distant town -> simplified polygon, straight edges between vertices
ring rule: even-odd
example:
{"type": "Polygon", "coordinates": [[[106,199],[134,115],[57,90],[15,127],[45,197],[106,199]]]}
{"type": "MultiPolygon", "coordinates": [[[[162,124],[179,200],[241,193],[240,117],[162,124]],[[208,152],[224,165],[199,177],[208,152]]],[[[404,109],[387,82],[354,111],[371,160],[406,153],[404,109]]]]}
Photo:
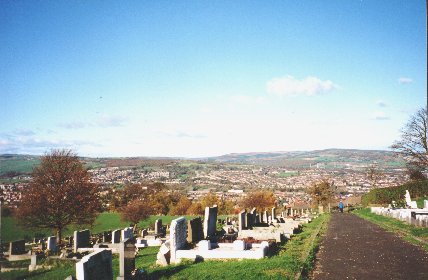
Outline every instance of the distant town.
{"type": "MultiPolygon", "coordinates": [[[[323,152],[324,162],[317,162],[317,158],[304,166],[300,163],[297,168],[293,168],[291,162],[283,161],[279,163],[272,160],[272,155],[257,156],[259,162],[254,162],[253,158],[247,155],[245,160],[236,163],[236,154],[232,160],[211,160],[143,159],[138,158],[105,160],[84,159],[92,176],[91,181],[102,186],[103,194],[107,196],[115,190],[129,184],[156,182],[164,183],[171,190],[184,192],[191,200],[199,199],[208,192],[215,192],[217,196],[228,199],[237,200],[249,192],[260,189],[265,189],[273,191],[278,200],[287,205],[302,204],[310,204],[310,196],[306,193],[306,189],[315,183],[326,180],[332,183],[338,195],[345,196],[359,196],[374,188],[383,188],[401,185],[409,179],[403,164],[392,164],[387,162],[394,156],[386,152],[387,158],[361,158],[362,150],[358,155],[356,160],[347,155],[347,161],[336,155],[335,160],[325,160],[327,152],[323,152]],[[265,162],[275,162],[271,166],[265,162]]],[[[0,196],[8,207],[16,207],[21,197],[21,192],[29,183],[31,176],[28,172],[23,174],[10,172],[9,180],[2,180],[0,184],[0,196]]],[[[297,162],[295,154],[292,159],[292,163],[297,162]]],[[[299,155],[303,157],[308,155],[299,155]]]]}

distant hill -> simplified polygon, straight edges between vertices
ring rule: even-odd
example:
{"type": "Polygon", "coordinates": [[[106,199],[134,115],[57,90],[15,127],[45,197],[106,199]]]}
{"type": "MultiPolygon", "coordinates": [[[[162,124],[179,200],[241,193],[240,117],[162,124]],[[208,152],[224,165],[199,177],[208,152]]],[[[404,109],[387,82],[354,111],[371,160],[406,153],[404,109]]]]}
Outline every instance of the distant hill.
{"type": "Polygon", "coordinates": [[[363,167],[372,164],[376,164],[381,167],[386,168],[391,168],[404,167],[405,163],[404,159],[393,152],[381,150],[367,150],[345,149],[325,149],[327,150],[304,151],[285,152],[235,153],[209,158],[206,160],[227,163],[241,163],[261,165],[281,166],[291,168],[307,168],[316,165],[323,167],[345,167],[350,165],[363,167]]]}
{"type": "MultiPolygon", "coordinates": [[[[402,168],[405,164],[404,159],[391,151],[373,150],[331,149],[326,150],[283,152],[269,152],[235,153],[215,157],[192,159],[162,158],[138,157],[108,158],[82,158],[88,168],[110,167],[115,166],[121,167],[126,166],[134,166],[151,165],[160,166],[189,161],[202,162],[200,161],[228,164],[228,163],[241,164],[247,164],[282,167],[293,169],[305,169],[317,166],[321,168],[330,168],[365,167],[371,164],[376,164],[381,168],[387,169],[402,168]]],[[[0,156],[0,178],[8,177],[12,177],[23,174],[30,174],[33,168],[40,163],[40,156],[26,155],[5,154],[0,156]]]]}

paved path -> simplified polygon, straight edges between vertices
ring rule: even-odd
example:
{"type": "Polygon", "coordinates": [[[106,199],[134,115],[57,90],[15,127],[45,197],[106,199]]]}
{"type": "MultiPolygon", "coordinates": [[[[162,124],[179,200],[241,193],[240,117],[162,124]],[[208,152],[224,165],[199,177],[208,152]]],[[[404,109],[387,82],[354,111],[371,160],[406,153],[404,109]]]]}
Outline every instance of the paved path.
{"type": "Polygon", "coordinates": [[[364,220],[352,214],[345,214],[335,213],[332,216],[327,232],[317,256],[316,266],[311,279],[393,279],[428,279],[428,254],[421,249],[404,241],[393,234],[385,231],[378,226],[364,220]]]}

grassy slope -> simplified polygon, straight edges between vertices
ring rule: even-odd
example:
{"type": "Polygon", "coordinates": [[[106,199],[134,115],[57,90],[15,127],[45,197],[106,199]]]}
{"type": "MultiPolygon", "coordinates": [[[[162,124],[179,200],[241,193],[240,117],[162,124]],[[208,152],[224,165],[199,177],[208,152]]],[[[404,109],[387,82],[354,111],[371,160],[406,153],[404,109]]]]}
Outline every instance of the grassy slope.
{"type": "Polygon", "coordinates": [[[410,225],[396,219],[382,216],[371,213],[369,208],[366,208],[357,210],[353,211],[353,213],[358,216],[376,224],[388,231],[395,233],[401,237],[405,240],[417,245],[419,245],[423,248],[428,251],[428,228],[423,228],[410,225]]]}
{"type": "MultiPolygon", "coordinates": [[[[330,216],[324,215],[309,224],[304,226],[303,232],[297,235],[290,241],[286,244],[281,246],[278,255],[260,260],[222,261],[207,261],[199,263],[184,261],[179,265],[164,267],[155,266],[156,255],[158,251],[159,247],[151,247],[141,250],[136,259],[136,267],[145,269],[149,274],[150,279],[247,279],[293,279],[302,269],[307,270],[311,268],[311,264],[316,250],[320,240],[320,232],[325,231],[329,217],[330,216]]],[[[40,271],[30,274],[25,271],[5,273],[0,273],[1,279],[63,279],[69,275],[75,275],[74,263],[67,262],[58,267],[49,271],[40,271]]],[[[118,274],[118,259],[116,255],[113,260],[114,280],[118,274]]],[[[305,275],[301,278],[305,279],[305,275]]]]}
{"type": "MultiPolygon", "coordinates": [[[[30,230],[21,228],[13,217],[2,217],[2,233],[1,237],[3,242],[9,242],[15,240],[22,239],[31,240],[35,236],[39,235],[46,236],[53,234],[50,230],[30,230]]],[[[78,229],[89,228],[93,234],[109,230],[113,230],[123,228],[129,226],[129,223],[121,221],[119,213],[112,213],[104,212],[98,216],[92,228],[87,226],[73,226],[64,232],[63,236],[72,235],[73,231],[78,229]]],[[[146,228],[150,226],[154,229],[154,223],[156,219],[162,219],[164,224],[172,222],[170,221],[180,216],[150,216],[149,218],[139,223],[139,228],[146,228]]],[[[192,216],[185,216],[188,219],[192,216]]]]}

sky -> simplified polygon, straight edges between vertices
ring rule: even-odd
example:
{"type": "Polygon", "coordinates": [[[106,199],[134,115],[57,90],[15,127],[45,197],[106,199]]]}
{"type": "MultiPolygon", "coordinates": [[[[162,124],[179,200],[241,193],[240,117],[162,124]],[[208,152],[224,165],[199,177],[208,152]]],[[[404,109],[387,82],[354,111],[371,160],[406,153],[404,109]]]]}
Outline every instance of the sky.
{"type": "Polygon", "coordinates": [[[2,0],[0,4],[0,154],[43,154],[53,149],[71,149],[81,156],[102,157],[119,156],[200,157],[223,155],[228,153],[313,150],[332,148],[372,149],[386,149],[400,137],[400,130],[414,113],[426,104],[427,88],[426,1],[382,0],[178,1],[22,1],[2,0]]]}

